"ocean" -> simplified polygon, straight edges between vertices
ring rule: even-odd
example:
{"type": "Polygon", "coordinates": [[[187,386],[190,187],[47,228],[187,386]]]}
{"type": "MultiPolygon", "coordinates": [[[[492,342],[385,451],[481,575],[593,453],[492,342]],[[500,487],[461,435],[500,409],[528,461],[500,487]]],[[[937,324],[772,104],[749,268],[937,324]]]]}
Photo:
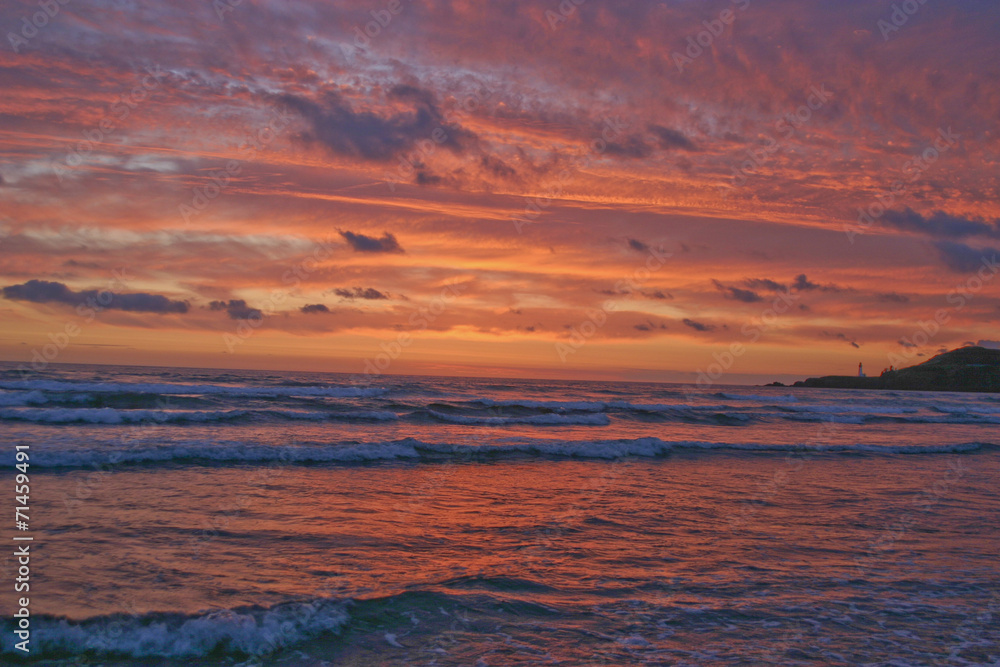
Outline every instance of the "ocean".
{"type": "Polygon", "coordinates": [[[2,662],[19,662],[19,597],[29,597],[29,662],[48,665],[996,665],[1000,659],[1000,494],[1000,395],[633,383],[387,376],[361,383],[356,376],[322,373],[57,365],[30,374],[4,363],[0,367],[1,486],[11,511],[0,568],[4,580],[2,662]],[[31,492],[24,529],[15,525],[15,490],[25,469],[31,492]],[[30,592],[12,592],[19,569],[15,548],[30,547],[30,592]]]}

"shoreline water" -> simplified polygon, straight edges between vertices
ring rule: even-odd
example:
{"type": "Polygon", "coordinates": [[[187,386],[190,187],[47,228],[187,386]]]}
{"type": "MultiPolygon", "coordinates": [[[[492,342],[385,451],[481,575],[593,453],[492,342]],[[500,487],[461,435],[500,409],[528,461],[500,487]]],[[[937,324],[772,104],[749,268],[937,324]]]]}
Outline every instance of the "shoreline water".
{"type": "MultiPolygon", "coordinates": [[[[365,392],[350,391],[329,375],[180,371],[168,378],[147,369],[59,367],[30,382],[0,374],[0,418],[10,443],[32,443],[32,615],[35,664],[175,665],[474,664],[744,664],[748,662],[817,665],[899,661],[946,665],[950,654],[983,663],[999,651],[995,627],[975,621],[993,602],[1000,579],[992,530],[1000,514],[995,478],[1000,469],[1000,402],[991,397],[726,386],[694,393],[682,385],[391,378],[365,392]]],[[[3,659],[13,659],[9,620],[2,639],[3,659]]],[[[12,458],[0,470],[0,481],[13,477],[12,458]]]]}

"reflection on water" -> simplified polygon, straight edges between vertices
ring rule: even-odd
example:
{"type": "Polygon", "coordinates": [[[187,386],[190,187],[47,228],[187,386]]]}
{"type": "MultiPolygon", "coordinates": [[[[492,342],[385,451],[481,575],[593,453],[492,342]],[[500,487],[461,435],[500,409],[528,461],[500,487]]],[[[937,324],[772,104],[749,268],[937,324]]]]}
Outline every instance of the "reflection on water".
{"type": "MultiPolygon", "coordinates": [[[[56,506],[45,506],[47,528],[37,566],[47,580],[35,611],[85,620],[121,611],[118,643],[151,618],[172,627],[175,639],[186,618],[160,618],[152,612],[198,613],[329,599],[356,602],[285,614],[292,645],[266,658],[275,664],[296,651],[320,659],[362,660],[376,655],[387,664],[539,664],[556,659],[575,664],[735,664],[771,661],[794,664],[850,664],[898,658],[918,662],[944,660],[952,648],[969,661],[995,653],[996,624],[969,633],[969,619],[995,603],[998,504],[993,480],[1000,456],[981,454],[869,457],[824,454],[793,462],[780,455],[719,458],[694,454],[653,461],[626,459],[614,462],[538,461],[326,467],[132,468],[108,476],[89,502],[82,504],[62,523],[56,506]],[[921,492],[953,474],[962,469],[962,482],[930,504],[921,492]],[[757,490],[784,470],[784,483],[764,501],[757,490]],[[915,517],[888,542],[885,533],[907,513],[915,517]],[[339,628],[338,636],[317,630],[339,628]]],[[[44,477],[39,496],[59,499],[86,471],[44,477]]],[[[106,622],[91,620],[86,636],[110,643],[106,622]]],[[[163,653],[180,650],[177,641],[145,639],[163,653]]]]}

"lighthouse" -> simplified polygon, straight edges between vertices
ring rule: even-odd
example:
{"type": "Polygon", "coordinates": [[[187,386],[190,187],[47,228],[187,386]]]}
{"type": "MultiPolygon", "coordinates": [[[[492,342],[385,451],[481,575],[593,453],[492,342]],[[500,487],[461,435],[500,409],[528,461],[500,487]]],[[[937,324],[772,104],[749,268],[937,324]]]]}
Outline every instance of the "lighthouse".
{"type": "Polygon", "coordinates": [[[859,362],[858,373],[858,377],[862,378],[866,377],[865,373],[863,371],[863,367],[861,362],[859,362]]]}

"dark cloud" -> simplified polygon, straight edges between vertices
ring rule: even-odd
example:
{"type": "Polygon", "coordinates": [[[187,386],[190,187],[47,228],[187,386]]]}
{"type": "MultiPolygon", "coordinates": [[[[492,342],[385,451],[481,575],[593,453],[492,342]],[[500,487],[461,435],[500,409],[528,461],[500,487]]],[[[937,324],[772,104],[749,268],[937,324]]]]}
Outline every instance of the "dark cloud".
{"type": "Polygon", "coordinates": [[[329,313],[330,311],[326,305],[322,304],[311,304],[300,307],[301,313],[308,314],[329,313]]]}
{"type": "Polygon", "coordinates": [[[910,301],[909,297],[893,292],[888,293],[880,293],[876,294],[877,299],[879,302],[892,303],[907,303],[910,301]]]}
{"type": "Polygon", "coordinates": [[[628,238],[628,244],[630,248],[639,252],[647,252],[649,248],[648,244],[636,239],[628,238]]]}
{"type": "Polygon", "coordinates": [[[500,159],[496,157],[487,155],[480,158],[480,164],[484,170],[500,178],[507,179],[514,179],[518,176],[516,170],[500,159]]]}
{"type": "Polygon", "coordinates": [[[995,264],[1000,250],[992,248],[975,249],[962,243],[947,241],[936,241],[934,245],[945,265],[953,271],[961,273],[970,273],[978,270],[987,263],[995,264]]]}
{"type": "Polygon", "coordinates": [[[751,303],[758,302],[763,300],[761,296],[755,292],[731,286],[727,286],[716,280],[712,280],[715,287],[724,294],[726,298],[746,303],[751,303]]]}
{"type": "Polygon", "coordinates": [[[905,348],[914,348],[918,346],[911,342],[901,338],[897,341],[899,345],[905,348]]]}
{"type": "Polygon", "coordinates": [[[62,283],[37,280],[31,280],[26,283],[3,287],[3,296],[8,299],[41,303],[62,303],[76,306],[81,304],[96,309],[111,309],[135,312],[145,312],[165,314],[170,313],[187,313],[190,305],[183,301],[173,301],[164,296],[146,293],[117,294],[109,291],[91,290],[73,291],[62,283]]]}
{"type": "Polygon", "coordinates": [[[806,274],[799,274],[795,279],[792,285],[792,289],[799,291],[809,291],[821,288],[821,286],[808,280],[806,274]]]}
{"type": "Polygon", "coordinates": [[[62,283],[37,280],[31,280],[23,284],[4,287],[3,292],[5,299],[28,301],[39,303],[56,302],[75,304],[82,301],[77,294],[62,283]]]}
{"type": "Polygon", "coordinates": [[[333,293],[341,297],[348,299],[380,300],[389,299],[388,295],[373,288],[367,288],[356,287],[352,288],[334,288],[333,293]]]}
{"type": "Polygon", "coordinates": [[[462,152],[476,141],[475,134],[446,121],[432,94],[426,90],[408,85],[396,85],[389,90],[387,96],[391,106],[401,103],[410,105],[411,109],[385,116],[364,110],[357,110],[338,92],[326,91],[318,101],[291,94],[281,96],[280,101],[298,113],[309,123],[311,130],[301,137],[308,142],[319,142],[335,153],[376,161],[388,161],[398,154],[412,149],[419,140],[431,141],[456,153],[462,152]]]}
{"type": "Polygon", "coordinates": [[[419,185],[438,185],[444,182],[444,178],[433,173],[429,170],[423,167],[417,169],[414,182],[419,185]]]}
{"type": "Polygon", "coordinates": [[[698,331],[702,332],[706,332],[715,329],[715,326],[696,321],[688,318],[682,320],[683,324],[698,331]]]}
{"type": "Polygon", "coordinates": [[[653,320],[648,320],[644,323],[634,325],[635,329],[640,331],[647,332],[657,330],[667,330],[668,328],[664,323],[657,324],[652,321],[653,320]]]}
{"type": "Polygon", "coordinates": [[[697,151],[698,149],[690,139],[678,131],[669,128],[654,124],[649,126],[649,130],[656,138],[661,148],[668,149],[676,148],[688,151],[697,151]]]}
{"type": "Polygon", "coordinates": [[[853,347],[859,349],[861,346],[854,340],[843,333],[832,333],[825,330],[821,332],[824,336],[828,336],[843,341],[847,343],[853,347]]]}
{"type": "Polygon", "coordinates": [[[664,292],[659,290],[647,292],[645,291],[641,292],[644,296],[651,299],[664,300],[670,300],[674,298],[672,294],[668,292],[664,292]]]}
{"type": "Polygon", "coordinates": [[[379,238],[351,232],[347,231],[338,230],[340,234],[351,246],[357,252],[382,253],[401,253],[405,252],[402,248],[393,234],[386,232],[379,238]]]}
{"type": "Polygon", "coordinates": [[[825,292],[842,292],[844,288],[833,284],[822,285],[808,280],[806,274],[800,274],[795,277],[790,289],[797,291],[810,291],[819,290],[825,292]]]}
{"type": "Polygon", "coordinates": [[[694,143],[681,132],[662,126],[654,124],[647,127],[649,134],[644,136],[636,135],[629,135],[618,141],[610,141],[606,143],[605,150],[606,154],[629,158],[648,158],[658,149],[667,151],[678,149],[693,152],[698,150],[694,143]]]}
{"type": "Polygon", "coordinates": [[[745,286],[752,289],[764,289],[776,292],[781,291],[787,291],[787,285],[768,279],[747,279],[743,281],[745,286]]]}
{"type": "Polygon", "coordinates": [[[606,154],[630,158],[646,158],[653,154],[653,147],[640,136],[632,135],[620,141],[606,143],[605,152],[606,154]]]}
{"type": "Polygon", "coordinates": [[[216,301],[212,301],[209,305],[210,310],[215,311],[226,311],[230,319],[259,320],[263,318],[263,314],[259,309],[253,308],[248,306],[245,300],[216,301]]]}
{"type": "Polygon", "coordinates": [[[1000,238],[1000,218],[991,222],[983,220],[950,215],[942,211],[935,212],[929,216],[923,216],[909,208],[901,211],[886,211],[881,218],[882,225],[906,231],[917,232],[944,239],[957,239],[969,236],[984,236],[994,238],[1000,238]]]}

